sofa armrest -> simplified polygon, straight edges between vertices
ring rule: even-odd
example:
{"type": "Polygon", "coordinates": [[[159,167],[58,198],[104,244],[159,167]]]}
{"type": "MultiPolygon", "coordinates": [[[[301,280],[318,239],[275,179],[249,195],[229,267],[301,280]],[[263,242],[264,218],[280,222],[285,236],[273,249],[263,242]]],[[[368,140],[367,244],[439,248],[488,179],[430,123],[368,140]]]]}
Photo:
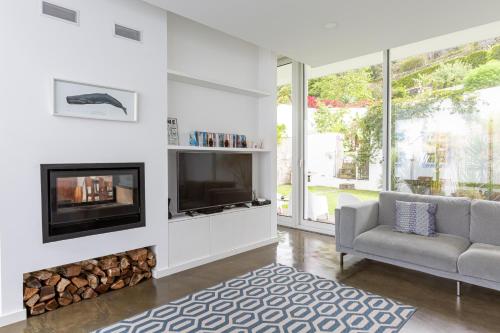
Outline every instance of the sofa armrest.
{"type": "Polygon", "coordinates": [[[367,201],[343,206],[339,210],[335,212],[336,219],[335,224],[336,244],[337,250],[344,248],[353,248],[353,241],[358,235],[375,227],[378,225],[378,209],[379,207],[378,202],[372,201],[367,201]]]}

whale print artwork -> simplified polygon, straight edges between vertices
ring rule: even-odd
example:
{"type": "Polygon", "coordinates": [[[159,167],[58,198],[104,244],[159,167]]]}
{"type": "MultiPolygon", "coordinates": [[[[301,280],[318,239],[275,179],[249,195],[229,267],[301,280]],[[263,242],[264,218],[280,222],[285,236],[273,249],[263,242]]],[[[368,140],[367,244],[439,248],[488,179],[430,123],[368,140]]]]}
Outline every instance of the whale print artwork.
{"type": "Polygon", "coordinates": [[[54,79],[54,105],[53,114],[59,116],[64,116],[121,121],[137,121],[137,93],[127,90],[76,82],[58,79],[54,79]]]}

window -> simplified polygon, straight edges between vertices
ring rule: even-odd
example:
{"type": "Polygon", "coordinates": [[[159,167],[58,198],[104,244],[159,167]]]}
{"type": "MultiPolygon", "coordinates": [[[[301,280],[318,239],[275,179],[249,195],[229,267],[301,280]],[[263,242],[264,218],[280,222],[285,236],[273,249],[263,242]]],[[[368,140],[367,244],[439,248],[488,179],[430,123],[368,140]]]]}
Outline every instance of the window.
{"type": "Polygon", "coordinates": [[[383,109],[382,96],[383,86],[382,63],[382,52],[372,55],[347,61],[309,69],[307,85],[308,91],[304,128],[304,219],[334,224],[334,211],[341,196],[348,198],[353,197],[363,200],[377,199],[382,186],[382,129],[383,109]]]}
{"type": "Polygon", "coordinates": [[[277,202],[277,210],[279,215],[286,216],[292,216],[292,178],[292,156],[293,148],[292,137],[293,133],[292,90],[292,64],[290,63],[278,67],[277,72],[277,164],[277,182],[278,186],[277,191],[278,195],[277,202]]]}
{"type": "Polygon", "coordinates": [[[392,94],[392,117],[391,190],[431,195],[464,196],[477,199],[500,200],[500,94],[500,37],[494,37],[476,42],[459,44],[448,48],[434,50],[431,46],[428,52],[401,57],[397,54],[410,53],[410,46],[394,50],[395,58],[391,64],[392,94]]]}
{"type": "Polygon", "coordinates": [[[357,58],[312,68],[298,63],[278,67],[278,213],[282,215],[280,223],[328,233],[333,232],[334,212],[339,203],[355,200],[377,200],[379,191],[384,189],[410,193],[464,197],[500,201],[500,22],[490,24],[357,58]],[[292,214],[292,193],[294,206],[292,214]]]}

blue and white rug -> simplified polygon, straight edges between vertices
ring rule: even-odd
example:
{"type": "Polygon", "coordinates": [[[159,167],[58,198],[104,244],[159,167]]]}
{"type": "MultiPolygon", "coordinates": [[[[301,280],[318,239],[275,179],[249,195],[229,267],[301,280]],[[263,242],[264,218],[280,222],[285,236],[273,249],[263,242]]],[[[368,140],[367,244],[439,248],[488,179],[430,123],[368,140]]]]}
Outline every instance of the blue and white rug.
{"type": "Polygon", "coordinates": [[[398,332],[416,310],[414,307],[401,304],[395,301],[304,272],[299,271],[294,268],[277,264],[273,264],[201,291],[119,322],[106,328],[99,329],[95,333],[130,333],[203,332],[240,333],[247,332],[264,333],[287,332],[299,333],[312,332],[398,332]]]}

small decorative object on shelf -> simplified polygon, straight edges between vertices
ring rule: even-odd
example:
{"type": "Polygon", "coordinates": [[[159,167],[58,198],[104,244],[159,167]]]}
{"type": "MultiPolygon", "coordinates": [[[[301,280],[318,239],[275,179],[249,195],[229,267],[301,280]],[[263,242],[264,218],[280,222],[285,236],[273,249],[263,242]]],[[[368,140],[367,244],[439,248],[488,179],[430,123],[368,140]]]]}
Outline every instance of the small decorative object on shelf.
{"type": "Polygon", "coordinates": [[[246,135],[234,134],[217,133],[201,131],[194,131],[189,134],[189,146],[208,147],[243,148],[258,148],[248,144],[246,135]]]}
{"type": "Polygon", "coordinates": [[[193,132],[189,134],[189,145],[192,146],[198,146],[198,143],[197,132],[193,132]]]}
{"type": "Polygon", "coordinates": [[[178,122],[176,118],[174,118],[168,117],[167,121],[168,127],[168,144],[173,145],[179,145],[178,126],[178,122]]]}

